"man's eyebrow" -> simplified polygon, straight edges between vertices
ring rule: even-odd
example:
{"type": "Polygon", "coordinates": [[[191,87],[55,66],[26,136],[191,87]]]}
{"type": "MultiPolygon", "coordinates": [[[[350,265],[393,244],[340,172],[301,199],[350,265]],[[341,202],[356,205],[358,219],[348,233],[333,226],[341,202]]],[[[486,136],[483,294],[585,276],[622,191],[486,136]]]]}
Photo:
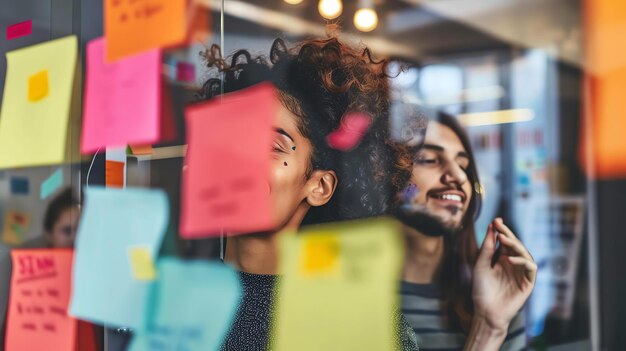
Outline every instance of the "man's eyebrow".
{"type": "Polygon", "coordinates": [[[432,144],[424,144],[418,149],[425,149],[441,152],[445,151],[444,150],[444,148],[438,145],[432,144]]]}
{"type": "Polygon", "coordinates": [[[294,139],[283,129],[281,128],[275,128],[274,131],[287,137],[293,142],[295,143],[294,139]]]}

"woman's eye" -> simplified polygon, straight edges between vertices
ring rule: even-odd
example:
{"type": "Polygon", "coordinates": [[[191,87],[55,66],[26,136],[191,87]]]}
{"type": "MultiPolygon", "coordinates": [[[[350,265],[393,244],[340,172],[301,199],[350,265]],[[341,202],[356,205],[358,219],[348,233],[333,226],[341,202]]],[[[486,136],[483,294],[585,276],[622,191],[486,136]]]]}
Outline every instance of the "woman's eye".
{"type": "Polygon", "coordinates": [[[433,165],[438,163],[438,161],[439,160],[435,159],[419,158],[417,161],[418,165],[419,164],[433,165]]]}
{"type": "Polygon", "coordinates": [[[274,144],[272,147],[272,149],[274,152],[281,153],[286,153],[285,149],[281,146],[278,144],[274,144]]]}

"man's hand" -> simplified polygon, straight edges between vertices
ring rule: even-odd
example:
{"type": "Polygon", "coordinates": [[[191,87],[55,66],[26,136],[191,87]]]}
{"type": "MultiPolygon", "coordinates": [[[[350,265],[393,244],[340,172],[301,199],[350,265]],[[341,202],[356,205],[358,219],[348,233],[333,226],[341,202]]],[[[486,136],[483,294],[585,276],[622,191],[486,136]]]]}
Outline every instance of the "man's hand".
{"type": "MultiPolygon", "coordinates": [[[[475,308],[474,321],[472,327],[473,333],[479,330],[486,331],[485,335],[497,336],[501,344],[511,321],[523,306],[530,294],[534,286],[537,270],[537,266],[529,252],[499,217],[490,224],[473,271],[474,278],[472,292],[472,296],[475,308]],[[501,245],[501,253],[492,266],[493,257],[496,251],[496,239],[501,245]],[[480,329],[473,325],[480,324],[480,329]]],[[[469,349],[475,349],[468,338],[469,349]]],[[[487,344],[492,345],[493,341],[487,344]]],[[[495,349],[499,349],[499,344],[495,349]]]]}

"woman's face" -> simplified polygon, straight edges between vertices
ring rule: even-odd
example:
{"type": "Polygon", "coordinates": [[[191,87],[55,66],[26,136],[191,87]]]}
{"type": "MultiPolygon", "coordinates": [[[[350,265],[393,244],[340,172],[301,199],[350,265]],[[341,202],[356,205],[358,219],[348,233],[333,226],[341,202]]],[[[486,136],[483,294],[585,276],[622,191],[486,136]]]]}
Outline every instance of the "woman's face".
{"type": "Polygon", "coordinates": [[[459,138],[452,129],[440,123],[431,121],[428,125],[423,145],[415,155],[410,186],[407,191],[412,196],[404,201],[409,202],[414,208],[419,208],[427,214],[437,219],[449,229],[459,229],[470,202],[472,194],[472,185],[468,179],[466,171],[470,163],[469,157],[459,138]]]}
{"type": "Polygon", "coordinates": [[[319,196],[325,196],[319,192],[324,190],[319,187],[319,177],[325,175],[314,171],[311,177],[307,177],[313,148],[310,141],[298,131],[297,117],[279,103],[279,107],[275,121],[270,150],[271,154],[270,169],[270,196],[273,208],[274,221],[277,225],[277,230],[297,230],[310,206],[318,206],[328,201],[318,204],[319,196]]]}
{"type": "Polygon", "coordinates": [[[72,248],[74,245],[79,217],[79,210],[77,206],[69,208],[62,211],[59,217],[53,226],[51,231],[46,233],[48,240],[52,248],[72,248]]]}

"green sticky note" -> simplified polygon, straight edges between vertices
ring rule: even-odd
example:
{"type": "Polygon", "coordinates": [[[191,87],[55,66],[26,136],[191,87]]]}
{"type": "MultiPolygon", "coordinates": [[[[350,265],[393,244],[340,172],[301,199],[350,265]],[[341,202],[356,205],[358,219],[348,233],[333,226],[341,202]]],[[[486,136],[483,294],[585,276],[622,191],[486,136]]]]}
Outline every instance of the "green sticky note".
{"type": "Polygon", "coordinates": [[[398,305],[397,290],[403,256],[399,227],[395,221],[388,219],[372,219],[316,226],[297,235],[286,235],[281,239],[280,268],[282,278],[275,301],[277,305],[273,334],[273,350],[281,351],[294,350],[304,351],[323,350],[393,350],[395,346],[395,329],[394,316],[398,305]]]}
{"type": "Polygon", "coordinates": [[[63,183],[63,172],[62,168],[58,168],[52,175],[42,182],[40,190],[40,198],[43,199],[47,198],[50,194],[54,193],[57,189],[61,187],[63,183]]]}
{"type": "Polygon", "coordinates": [[[11,51],[6,54],[7,68],[0,118],[0,168],[27,167],[63,163],[65,156],[65,150],[77,57],[77,40],[75,35],[58,39],[11,51]]]}

